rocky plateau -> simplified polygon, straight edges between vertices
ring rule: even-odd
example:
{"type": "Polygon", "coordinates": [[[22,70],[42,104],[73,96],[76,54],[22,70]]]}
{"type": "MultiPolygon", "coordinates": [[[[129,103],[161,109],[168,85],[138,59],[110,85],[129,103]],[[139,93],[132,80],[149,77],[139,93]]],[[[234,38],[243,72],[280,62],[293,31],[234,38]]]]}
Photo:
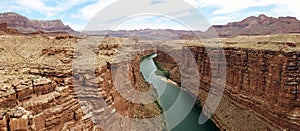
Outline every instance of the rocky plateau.
{"type": "Polygon", "coordinates": [[[79,33],[73,30],[73,29],[66,25],[60,20],[48,20],[50,21],[44,20],[34,20],[26,18],[26,17],[13,12],[8,12],[6,13],[0,13],[0,23],[6,23],[7,25],[7,27],[13,28],[19,31],[20,33],[25,34],[29,34],[34,33],[39,31],[49,33],[64,33],[73,34],[77,34],[79,33]]]}

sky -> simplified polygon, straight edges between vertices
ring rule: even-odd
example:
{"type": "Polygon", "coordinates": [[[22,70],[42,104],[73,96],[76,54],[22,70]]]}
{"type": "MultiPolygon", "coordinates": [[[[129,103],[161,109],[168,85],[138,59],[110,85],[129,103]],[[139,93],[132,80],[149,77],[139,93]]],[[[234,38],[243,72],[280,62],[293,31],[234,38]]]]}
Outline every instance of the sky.
{"type": "MultiPolygon", "coordinates": [[[[15,12],[25,16],[30,19],[48,20],[57,19],[61,19],[65,24],[78,31],[87,30],[87,26],[94,22],[102,25],[96,28],[99,29],[127,30],[140,29],[144,29],[148,28],[155,29],[170,29],[185,30],[188,26],[181,22],[183,21],[191,21],[188,25],[200,23],[204,25],[208,24],[213,25],[222,25],[231,22],[239,21],[250,16],[257,16],[261,14],[274,17],[285,16],[293,16],[300,19],[300,2],[297,0],[177,0],[177,3],[173,0],[2,0],[0,3],[0,12],[15,12]],[[203,18],[207,20],[207,23],[202,23],[197,19],[195,19],[195,13],[203,15],[203,18]],[[134,9],[145,15],[127,16],[130,14],[134,13],[134,9]],[[152,9],[158,11],[151,13],[152,9]],[[160,10],[162,15],[158,15],[160,10]]],[[[208,26],[203,26],[204,31],[208,26]]],[[[89,28],[90,31],[93,28],[89,28]]]]}

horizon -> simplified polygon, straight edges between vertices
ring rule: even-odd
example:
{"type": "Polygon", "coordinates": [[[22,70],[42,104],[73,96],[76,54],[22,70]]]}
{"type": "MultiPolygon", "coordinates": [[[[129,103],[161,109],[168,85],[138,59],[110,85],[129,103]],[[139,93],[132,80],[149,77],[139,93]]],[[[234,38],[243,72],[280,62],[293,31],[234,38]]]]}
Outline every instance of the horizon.
{"type": "MultiPolygon", "coordinates": [[[[117,1],[118,0],[73,0],[66,2],[57,1],[39,0],[24,1],[20,0],[16,0],[14,1],[3,1],[0,5],[4,8],[0,8],[0,12],[14,12],[24,16],[29,19],[44,20],[55,20],[57,19],[62,20],[65,25],[69,25],[73,29],[77,31],[83,31],[88,23],[94,16],[98,12],[102,10],[106,7],[117,1]]],[[[198,10],[208,21],[212,25],[226,25],[227,23],[240,21],[251,16],[258,16],[262,14],[271,17],[293,17],[300,18],[300,12],[296,11],[299,4],[293,0],[287,0],[290,2],[284,2],[277,0],[265,0],[267,1],[253,0],[248,1],[244,0],[230,0],[225,2],[213,0],[212,1],[194,0],[183,0],[198,10]],[[231,3],[240,3],[243,5],[235,4],[231,3]]],[[[175,21],[157,16],[143,16],[141,17],[135,17],[115,27],[112,31],[125,30],[155,29],[188,30],[187,28],[179,24],[175,21]]],[[[158,4],[163,4],[168,0],[150,0],[151,4],[160,5],[158,4]]],[[[187,10],[183,10],[178,14],[181,17],[187,17],[187,10]]],[[[206,26],[200,31],[204,31],[210,27],[206,26]]],[[[115,18],[110,20],[116,20],[121,18],[115,18]]],[[[94,30],[97,31],[106,31],[104,30],[94,30]]],[[[114,23],[108,20],[110,23],[114,23]]]]}
{"type": "MultiPolygon", "coordinates": [[[[183,31],[187,31],[204,32],[206,31],[210,28],[208,28],[205,30],[204,31],[200,30],[190,30],[186,28],[185,29],[181,28],[178,29],[174,28],[152,28],[148,26],[147,27],[134,29],[126,29],[120,28],[109,30],[83,30],[78,32],[97,32],[114,31],[132,31],[155,30],[166,30],[183,31]]],[[[216,26],[222,26],[230,23],[239,22],[247,18],[252,17],[259,17],[261,15],[265,15],[265,16],[274,18],[278,19],[280,17],[292,17],[298,19],[296,20],[300,20],[296,17],[292,16],[282,16],[274,17],[263,14],[260,14],[256,16],[248,16],[239,21],[232,21],[225,23],[227,24],[212,25],[209,27],[216,26]]],[[[61,20],[64,24],[66,26],[70,26],[73,30],[77,31],[79,30],[76,30],[69,25],[65,24],[66,23],[62,20],[60,19],[47,19],[49,20],[43,19],[35,19],[29,18],[26,16],[22,14],[20,14],[16,12],[0,12],[0,14],[9,13],[15,13],[25,17],[30,20],[46,21],[61,20]]]]}

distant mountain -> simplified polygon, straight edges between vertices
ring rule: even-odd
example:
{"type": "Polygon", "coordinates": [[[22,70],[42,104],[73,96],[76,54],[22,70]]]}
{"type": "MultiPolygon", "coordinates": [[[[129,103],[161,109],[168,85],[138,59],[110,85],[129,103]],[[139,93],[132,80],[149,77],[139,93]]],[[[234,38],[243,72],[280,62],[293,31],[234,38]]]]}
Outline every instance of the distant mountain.
{"type": "MultiPolygon", "coordinates": [[[[102,31],[84,32],[84,34],[91,35],[103,35],[123,37],[136,37],[140,39],[145,39],[152,40],[150,39],[161,40],[191,39],[196,38],[195,32],[202,37],[209,37],[212,32],[216,31],[219,35],[219,37],[232,37],[242,35],[264,35],[277,34],[296,33],[300,33],[300,21],[293,17],[283,17],[275,18],[266,16],[262,14],[257,17],[253,16],[247,18],[239,22],[233,22],[226,25],[215,25],[211,27],[205,32],[197,31],[196,32],[180,30],[162,29],[154,29],[134,30],[128,31],[124,30],[116,31],[102,31]]],[[[66,25],[60,20],[32,20],[25,17],[16,13],[10,12],[5,13],[0,13],[0,24],[7,25],[7,29],[2,31],[5,32],[16,34],[15,29],[23,34],[29,34],[37,32],[54,33],[66,33],[78,35],[79,33],[75,31],[67,25],[66,25]]]]}
{"type": "Polygon", "coordinates": [[[168,40],[185,39],[189,39],[196,38],[195,32],[196,33],[201,37],[205,37],[204,38],[213,36],[215,35],[209,35],[216,31],[220,37],[232,37],[242,35],[262,35],[279,34],[296,33],[300,33],[300,21],[293,17],[281,17],[277,18],[269,17],[265,15],[259,15],[258,17],[252,16],[245,19],[239,22],[233,22],[226,25],[214,25],[204,32],[198,31],[194,32],[188,31],[179,30],[161,29],[154,29],[136,30],[124,31],[126,30],[114,31],[105,31],[89,32],[85,32],[86,34],[91,35],[103,35],[123,37],[132,37],[134,36],[140,39],[151,39],[168,40]]]}
{"type": "Polygon", "coordinates": [[[144,29],[142,30],[129,30],[109,31],[94,31],[84,32],[84,34],[91,35],[100,35],[104,36],[105,35],[109,36],[124,37],[136,37],[140,39],[147,40],[167,40],[184,39],[188,39],[195,38],[196,35],[191,31],[178,30],[164,29],[144,29]]]}
{"type": "MultiPolygon", "coordinates": [[[[293,17],[283,17],[275,18],[266,16],[262,14],[257,17],[253,16],[247,18],[239,22],[233,22],[226,25],[215,25],[211,27],[205,32],[197,31],[196,32],[180,30],[162,29],[153,29],[135,30],[125,31],[127,30],[113,31],[102,31],[84,32],[84,34],[91,35],[103,35],[123,37],[136,37],[140,39],[145,39],[149,40],[153,39],[158,40],[166,40],[187,39],[191,39],[196,38],[195,32],[202,37],[209,37],[212,32],[216,31],[220,37],[232,37],[242,35],[262,35],[279,34],[296,33],[300,33],[300,21],[293,17]]],[[[2,31],[5,32],[16,34],[16,31],[12,29],[18,30],[21,34],[28,34],[37,32],[54,33],[66,33],[78,35],[79,33],[75,31],[67,25],[66,25],[60,20],[32,20],[25,17],[16,13],[10,12],[5,13],[0,13],[0,23],[7,25],[7,29],[2,31]]]]}
{"type": "Polygon", "coordinates": [[[0,13],[0,23],[6,23],[8,27],[14,28],[18,30],[20,32],[24,34],[29,33],[31,33],[39,31],[48,32],[52,33],[59,32],[59,33],[64,32],[71,34],[77,33],[73,29],[66,25],[60,20],[48,20],[50,21],[44,20],[33,20],[29,19],[24,16],[20,15],[16,13],[10,12],[6,12],[8,13],[0,13]]]}
{"type": "Polygon", "coordinates": [[[226,25],[215,25],[210,28],[206,33],[210,32],[214,30],[218,33],[220,37],[231,37],[241,35],[264,35],[277,34],[296,33],[300,33],[300,21],[298,20],[294,17],[281,17],[277,18],[269,17],[265,15],[262,14],[257,17],[253,16],[247,18],[239,22],[235,22],[229,23],[226,25]]]}

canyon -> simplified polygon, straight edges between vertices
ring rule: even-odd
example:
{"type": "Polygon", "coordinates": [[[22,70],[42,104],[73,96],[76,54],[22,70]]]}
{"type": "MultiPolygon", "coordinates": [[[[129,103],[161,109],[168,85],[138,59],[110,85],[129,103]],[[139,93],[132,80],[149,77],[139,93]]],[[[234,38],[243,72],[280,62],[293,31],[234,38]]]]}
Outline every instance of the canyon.
{"type": "MultiPolygon", "coordinates": [[[[0,65],[1,88],[0,93],[0,130],[80,130],[153,130],[152,126],[157,130],[163,130],[164,126],[163,119],[158,119],[146,121],[138,121],[132,122],[127,119],[142,119],[151,118],[161,114],[161,111],[156,103],[142,104],[138,104],[128,101],[119,94],[113,82],[111,65],[114,54],[117,52],[119,44],[123,41],[121,38],[105,38],[102,44],[92,41],[97,41],[102,38],[96,38],[92,37],[79,39],[74,37],[42,36],[38,35],[32,36],[25,36],[3,35],[0,38],[0,52],[1,56],[0,65]],[[96,57],[95,71],[88,68],[73,68],[72,66],[77,65],[72,60],[79,59],[84,53],[81,49],[76,49],[77,43],[84,42],[93,52],[96,57]],[[122,117],[115,115],[120,114],[122,117]]],[[[131,65],[129,69],[129,79],[137,90],[145,90],[150,88],[149,84],[145,83],[140,75],[139,68],[140,57],[138,57],[127,64],[131,65]]],[[[120,57],[117,61],[121,62],[126,57],[120,57]]],[[[118,64],[114,61],[114,64],[121,65],[120,69],[125,63],[118,64]]]]}
{"type": "MultiPolygon", "coordinates": [[[[155,60],[161,67],[170,72],[170,79],[178,83],[182,83],[179,68],[173,58],[162,51],[167,50],[185,55],[182,49],[169,43],[184,45],[193,53],[200,75],[200,83],[198,99],[198,103],[204,107],[213,80],[211,72],[219,68],[213,68],[213,64],[217,67],[226,64],[226,85],[223,96],[217,109],[211,119],[222,130],[296,130],[300,126],[299,87],[299,50],[300,35],[294,34],[290,35],[252,36],[241,36],[233,38],[211,39],[205,39],[201,42],[196,40],[156,41],[137,41],[133,39],[110,37],[83,37],[85,38],[36,35],[28,36],[0,35],[0,52],[1,56],[0,63],[0,97],[0,130],[7,130],[131,130],[162,130],[166,128],[164,117],[159,117],[163,113],[160,106],[152,100],[158,96],[152,86],[145,82],[140,72],[140,61],[146,56],[153,53],[157,53],[155,60]],[[226,59],[226,63],[215,62],[211,63],[208,55],[208,51],[202,42],[223,44],[223,48],[226,59]],[[144,96],[138,93],[150,91],[150,95],[144,96]],[[140,101],[153,101],[145,104],[135,102],[140,101]],[[156,50],[154,49],[160,45],[167,45],[156,50]],[[131,95],[136,101],[127,100],[131,95]],[[92,65],[84,65],[88,62],[92,65]],[[149,100],[150,96],[154,98],[149,100]]],[[[219,48],[209,48],[211,52],[218,55],[220,52],[219,48]]],[[[190,71],[188,65],[184,70],[190,71]]],[[[182,59],[188,63],[189,60],[182,59]]],[[[188,88],[183,90],[190,91],[188,88]]]]}
{"type": "MultiPolygon", "coordinates": [[[[300,121],[299,77],[299,35],[272,35],[270,36],[242,36],[228,39],[214,40],[204,40],[204,42],[211,43],[224,43],[223,52],[218,48],[204,46],[201,41],[186,41],[176,42],[184,44],[191,50],[198,65],[198,69],[200,74],[200,88],[198,98],[201,106],[212,103],[205,103],[213,81],[218,81],[218,78],[212,78],[212,71],[223,72],[220,67],[226,65],[226,84],[220,104],[211,119],[218,125],[220,129],[231,130],[298,130],[300,125],[300,121]],[[221,60],[211,62],[208,51],[217,56],[224,54],[226,58],[226,64],[221,60]]],[[[162,68],[170,72],[170,78],[177,83],[181,82],[181,73],[175,60],[164,51],[158,51],[155,60],[162,68]]],[[[182,52],[184,57],[184,49],[179,49],[176,47],[166,47],[172,52],[182,52]]],[[[187,71],[189,67],[181,69],[187,71]]],[[[185,59],[183,57],[178,59],[185,59]]],[[[217,92],[218,90],[213,90],[217,92]]]]}

